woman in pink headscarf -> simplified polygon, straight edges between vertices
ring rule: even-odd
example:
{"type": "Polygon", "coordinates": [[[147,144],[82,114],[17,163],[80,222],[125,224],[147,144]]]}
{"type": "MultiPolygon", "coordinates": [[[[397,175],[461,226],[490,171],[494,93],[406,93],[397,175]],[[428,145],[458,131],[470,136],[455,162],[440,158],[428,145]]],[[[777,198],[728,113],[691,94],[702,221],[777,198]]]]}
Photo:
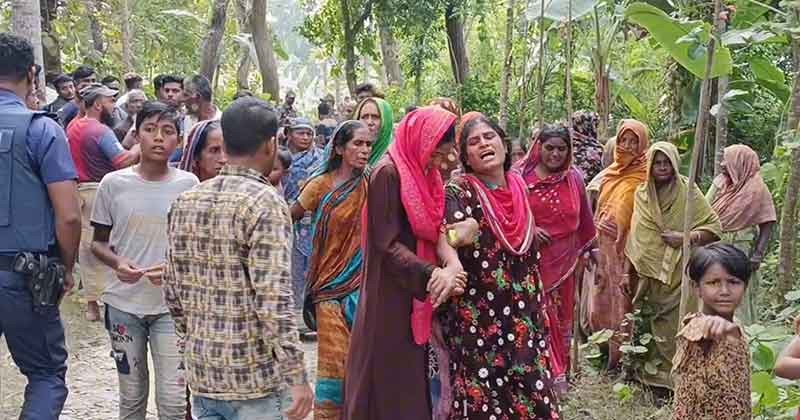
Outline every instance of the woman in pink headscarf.
{"type": "Polygon", "coordinates": [[[439,168],[453,152],[456,115],[437,107],[424,107],[409,113],[397,127],[395,141],[389,150],[389,155],[377,164],[370,176],[362,235],[364,254],[361,294],[352,334],[345,388],[344,418],[350,420],[431,419],[432,409],[428,379],[429,360],[427,343],[431,333],[432,298],[440,302],[459,290],[461,266],[438,267],[436,246],[441,234],[444,215],[444,190],[439,168]]]}

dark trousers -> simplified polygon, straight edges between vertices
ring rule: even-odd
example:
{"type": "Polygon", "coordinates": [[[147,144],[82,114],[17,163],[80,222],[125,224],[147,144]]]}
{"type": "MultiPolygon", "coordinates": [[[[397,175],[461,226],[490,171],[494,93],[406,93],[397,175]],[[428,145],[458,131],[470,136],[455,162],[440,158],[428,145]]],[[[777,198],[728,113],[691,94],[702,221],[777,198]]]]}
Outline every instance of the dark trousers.
{"type": "Polygon", "coordinates": [[[0,271],[0,336],[5,336],[12,358],[22,373],[29,379],[25,391],[25,401],[20,414],[20,420],[58,420],[68,393],[65,381],[67,353],[65,343],[65,335],[58,308],[34,309],[30,293],[26,287],[26,281],[21,275],[5,271],[0,271]]]}

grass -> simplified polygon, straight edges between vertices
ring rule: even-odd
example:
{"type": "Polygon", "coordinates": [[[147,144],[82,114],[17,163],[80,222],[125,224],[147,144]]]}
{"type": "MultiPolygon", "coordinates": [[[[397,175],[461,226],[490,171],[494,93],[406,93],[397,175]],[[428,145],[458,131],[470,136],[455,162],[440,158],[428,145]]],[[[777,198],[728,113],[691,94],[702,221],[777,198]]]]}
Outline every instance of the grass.
{"type": "Polygon", "coordinates": [[[562,402],[562,418],[576,420],[671,420],[672,409],[670,404],[665,404],[662,408],[657,407],[650,392],[634,383],[627,383],[627,390],[615,391],[615,384],[622,383],[621,379],[607,376],[603,374],[593,375],[586,374],[578,378],[571,386],[569,392],[562,402]]]}

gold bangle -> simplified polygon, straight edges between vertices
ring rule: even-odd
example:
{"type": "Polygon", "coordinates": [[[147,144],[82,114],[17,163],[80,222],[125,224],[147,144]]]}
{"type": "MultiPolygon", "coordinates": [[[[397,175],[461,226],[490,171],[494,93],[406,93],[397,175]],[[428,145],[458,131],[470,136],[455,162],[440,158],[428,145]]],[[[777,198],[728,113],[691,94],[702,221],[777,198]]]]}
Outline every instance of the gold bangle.
{"type": "Polygon", "coordinates": [[[456,230],[454,229],[448,229],[447,232],[447,240],[450,246],[455,247],[458,240],[458,235],[456,230]]]}

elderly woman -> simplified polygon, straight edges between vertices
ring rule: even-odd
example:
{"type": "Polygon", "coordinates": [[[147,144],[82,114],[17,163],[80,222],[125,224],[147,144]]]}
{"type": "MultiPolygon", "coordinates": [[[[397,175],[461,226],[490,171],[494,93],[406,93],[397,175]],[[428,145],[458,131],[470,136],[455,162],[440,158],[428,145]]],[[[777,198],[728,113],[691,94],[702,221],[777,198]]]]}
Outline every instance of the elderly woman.
{"type": "Polygon", "coordinates": [[[536,221],[539,250],[540,254],[539,269],[548,299],[547,311],[551,324],[553,371],[556,385],[560,391],[566,391],[566,375],[569,369],[575,307],[576,267],[580,256],[585,255],[593,262],[596,258],[591,252],[596,233],[592,212],[585,189],[582,172],[573,165],[574,145],[568,129],[562,125],[547,125],[537,133],[530,152],[516,167],[522,174],[528,189],[528,198],[536,221]]]}
{"type": "Polygon", "coordinates": [[[737,247],[750,257],[752,273],[743,303],[736,312],[737,318],[743,323],[748,325],[758,320],[756,296],[760,279],[758,269],[767,250],[771,233],[777,219],[773,199],[760,174],[759,158],[755,151],[745,145],[732,145],[724,149],[722,172],[715,180],[706,196],[719,216],[722,229],[722,240],[737,247]]]}
{"type": "Polygon", "coordinates": [[[183,155],[179,164],[180,169],[194,173],[201,182],[216,176],[227,161],[223,146],[223,138],[221,126],[219,120],[209,120],[197,123],[190,131],[183,155]]]}
{"type": "Polygon", "coordinates": [[[446,217],[448,224],[447,241],[457,249],[459,259],[468,273],[465,293],[445,304],[439,314],[444,340],[449,351],[450,362],[441,369],[449,368],[449,383],[453,390],[443,389],[443,398],[452,398],[448,419],[559,419],[557,400],[552,389],[551,377],[550,340],[544,314],[544,291],[539,277],[534,222],[525,182],[517,171],[511,171],[510,148],[501,129],[480,113],[468,113],[462,120],[458,138],[460,157],[465,174],[451,179],[446,190],[446,217]],[[456,224],[463,226],[466,221],[471,228],[454,228],[456,224]]]}
{"type": "Polygon", "coordinates": [[[370,135],[374,143],[373,148],[375,155],[380,156],[384,154],[391,143],[393,136],[393,112],[390,104],[381,98],[374,97],[363,100],[356,109],[354,115],[354,119],[359,120],[366,125],[370,135]]]}
{"type": "Polygon", "coordinates": [[[647,181],[637,188],[630,232],[625,250],[627,260],[623,288],[633,292],[633,310],[639,310],[643,320],[643,330],[634,332],[635,337],[647,332],[654,336],[653,349],[645,355],[657,372],[647,369],[636,372],[639,380],[647,385],[664,389],[673,389],[670,375],[676,344],[675,338],[678,332],[681,295],[684,220],[688,205],[687,194],[692,188],[691,246],[701,246],[719,239],[721,232],[719,218],[696,185],[690,185],[686,177],[679,174],[680,157],[677,148],[669,142],[656,142],[648,152],[647,181]],[[631,276],[638,277],[638,281],[631,281],[631,276]]]}
{"type": "MultiPolygon", "coordinates": [[[[291,208],[292,217],[297,220],[307,212],[312,212],[312,228],[314,245],[305,290],[304,316],[309,327],[318,331],[318,362],[314,419],[341,419],[343,398],[343,385],[346,375],[345,367],[362,278],[361,213],[367,198],[368,166],[378,160],[382,155],[372,153],[375,148],[371,134],[363,122],[350,120],[343,123],[337,128],[326,150],[327,156],[322,165],[304,186],[297,201],[291,208]]],[[[381,144],[377,149],[385,150],[385,145],[381,144]]]]}
{"type": "Polygon", "coordinates": [[[436,245],[440,235],[445,205],[444,190],[440,174],[435,168],[453,152],[455,115],[437,107],[424,107],[409,113],[400,123],[388,156],[378,163],[370,175],[362,234],[364,246],[364,263],[361,293],[355,322],[351,335],[351,343],[346,372],[344,418],[351,420],[431,419],[432,410],[428,377],[429,355],[427,344],[431,333],[432,299],[439,303],[455,292],[459,284],[460,267],[438,268],[436,245]]]}
{"type": "Polygon", "coordinates": [[[647,165],[646,152],[649,146],[649,137],[646,126],[637,120],[622,120],[618,128],[613,164],[602,172],[595,221],[597,232],[597,244],[599,251],[598,265],[592,281],[585,282],[584,294],[587,302],[586,313],[589,333],[607,329],[618,331],[609,343],[609,357],[608,364],[611,369],[617,367],[621,354],[618,349],[622,339],[621,328],[625,314],[631,311],[631,298],[622,288],[625,258],[624,251],[631,225],[635,191],[647,178],[647,165]]]}

